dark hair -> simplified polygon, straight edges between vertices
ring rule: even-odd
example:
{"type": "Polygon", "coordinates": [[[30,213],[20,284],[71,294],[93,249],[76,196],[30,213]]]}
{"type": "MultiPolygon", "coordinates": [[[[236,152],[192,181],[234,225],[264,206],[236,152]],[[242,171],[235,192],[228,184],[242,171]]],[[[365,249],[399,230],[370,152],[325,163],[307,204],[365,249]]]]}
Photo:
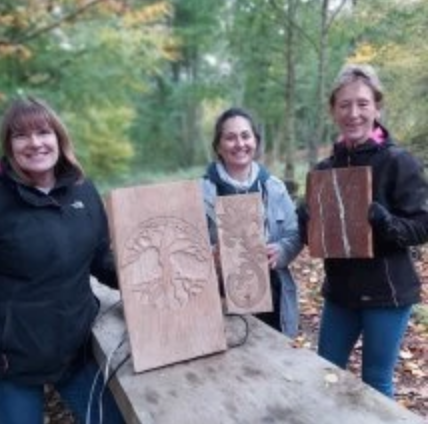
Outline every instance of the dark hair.
{"type": "Polygon", "coordinates": [[[249,123],[254,134],[256,139],[257,145],[255,156],[257,159],[260,155],[261,151],[261,137],[259,129],[258,129],[252,116],[248,112],[243,109],[237,107],[233,107],[226,110],[217,118],[214,129],[214,135],[212,143],[212,148],[214,153],[218,156],[217,150],[219,145],[223,130],[224,123],[228,120],[232,118],[239,117],[246,119],[249,123]]]}
{"type": "Polygon", "coordinates": [[[13,155],[12,148],[12,135],[15,133],[24,133],[33,131],[47,125],[53,130],[56,135],[58,140],[59,158],[55,168],[55,175],[61,175],[73,171],[77,173],[79,180],[83,178],[84,172],[75,155],[72,141],[64,125],[58,116],[48,104],[39,99],[31,97],[14,99],[4,114],[0,131],[1,144],[4,153],[15,173],[21,178],[23,182],[32,184],[28,177],[22,171],[17,164],[13,155]]]}
{"type": "Polygon", "coordinates": [[[334,107],[336,93],[344,86],[357,80],[363,81],[373,91],[375,103],[381,104],[383,99],[383,87],[375,70],[371,65],[365,64],[347,64],[342,68],[334,81],[329,100],[330,107],[334,107]]]}

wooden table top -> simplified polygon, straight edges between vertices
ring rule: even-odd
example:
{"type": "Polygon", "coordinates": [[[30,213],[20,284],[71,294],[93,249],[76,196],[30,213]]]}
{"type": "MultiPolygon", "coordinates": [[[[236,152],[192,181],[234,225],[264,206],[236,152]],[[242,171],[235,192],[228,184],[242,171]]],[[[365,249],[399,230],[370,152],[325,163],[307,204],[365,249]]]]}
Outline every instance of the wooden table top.
{"type": "MultiPolygon", "coordinates": [[[[278,423],[299,424],[334,424],[338,423],[355,424],[427,424],[423,419],[367,386],[350,373],[340,370],[308,349],[294,347],[289,339],[273,330],[252,316],[247,316],[249,334],[246,343],[239,347],[231,348],[224,352],[137,374],[133,370],[131,357],[122,365],[111,380],[110,386],[127,422],[135,424],[258,424],[278,423]]],[[[104,369],[108,357],[110,370],[114,369],[129,352],[122,306],[114,303],[119,300],[119,293],[94,283],[93,287],[102,304],[102,308],[93,330],[95,355],[104,369]],[[116,348],[122,340],[126,340],[117,351],[116,348]]],[[[234,343],[242,339],[245,332],[243,321],[237,318],[225,317],[228,343],[234,343]]]]}

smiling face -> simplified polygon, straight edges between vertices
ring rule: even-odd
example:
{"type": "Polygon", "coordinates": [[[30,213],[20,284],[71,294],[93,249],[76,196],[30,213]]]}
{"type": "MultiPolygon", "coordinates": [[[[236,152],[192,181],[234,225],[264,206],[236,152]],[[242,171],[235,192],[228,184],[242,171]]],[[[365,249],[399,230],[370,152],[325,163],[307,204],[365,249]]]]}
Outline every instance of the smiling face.
{"type": "Polygon", "coordinates": [[[257,140],[252,128],[251,123],[245,118],[241,116],[237,116],[227,119],[223,124],[221,134],[216,150],[217,154],[221,158],[228,173],[233,177],[240,177],[239,179],[247,178],[251,168],[251,164],[256,154],[257,148],[257,140]]]}
{"type": "Polygon", "coordinates": [[[0,142],[3,152],[13,171],[16,178],[26,185],[35,186],[43,188],[53,188],[56,178],[60,178],[64,175],[74,175],[78,181],[84,178],[84,172],[75,155],[72,141],[65,126],[54,110],[43,100],[31,97],[21,97],[14,100],[4,112],[0,127],[0,142]]]}
{"type": "Polygon", "coordinates": [[[31,181],[38,187],[52,188],[55,182],[55,172],[54,170],[59,158],[59,148],[57,136],[53,129],[49,126],[47,122],[40,122],[39,124],[21,131],[15,129],[11,135],[11,150],[14,161],[21,171],[28,176],[31,181]]]}
{"type": "Polygon", "coordinates": [[[355,80],[343,86],[335,93],[333,102],[331,108],[331,113],[334,120],[346,142],[352,145],[356,145],[364,143],[369,137],[373,129],[375,122],[380,116],[380,106],[375,100],[374,90],[361,79],[355,79],[355,80]]]}

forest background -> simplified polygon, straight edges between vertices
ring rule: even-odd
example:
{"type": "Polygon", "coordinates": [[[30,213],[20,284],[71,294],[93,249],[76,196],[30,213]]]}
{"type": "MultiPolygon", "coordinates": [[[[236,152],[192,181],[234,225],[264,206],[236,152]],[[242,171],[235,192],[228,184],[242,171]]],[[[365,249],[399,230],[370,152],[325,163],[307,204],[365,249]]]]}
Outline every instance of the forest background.
{"type": "Polygon", "coordinates": [[[345,62],[368,62],[377,67],[384,82],[386,94],[384,121],[398,139],[424,160],[428,157],[428,47],[426,41],[428,22],[428,0],[171,0],[167,1],[125,0],[2,0],[0,7],[0,114],[12,98],[18,95],[34,95],[45,99],[57,110],[69,128],[86,172],[104,189],[168,178],[178,179],[190,176],[200,176],[211,155],[212,130],[216,116],[226,107],[237,105],[249,109],[260,124],[264,138],[264,161],[281,179],[302,181],[306,171],[317,160],[321,147],[330,145],[334,131],[328,115],[326,95],[335,75],[345,62]]]}

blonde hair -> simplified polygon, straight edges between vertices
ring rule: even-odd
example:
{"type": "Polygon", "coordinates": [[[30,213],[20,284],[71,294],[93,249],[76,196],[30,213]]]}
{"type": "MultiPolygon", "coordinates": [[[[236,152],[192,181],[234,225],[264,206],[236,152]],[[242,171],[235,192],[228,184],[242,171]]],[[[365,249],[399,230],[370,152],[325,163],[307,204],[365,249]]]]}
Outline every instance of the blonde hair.
{"type": "Polygon", "coordinates": [[[330,107],[334,107],[335,101],[336,93],[344,86],[355,81],[360,80],[364,82],[373,92],[375,102],[381,105],[384,96],[383,93],[383,88],[379,78],[375,70],[371,65],[365,64],[347,64],[339,72],[333,84],[329,100],[330,107]]]}
{"type": "Polygon", "coordinates": [[[75,155],[72,141],[64,125],[60,119],[50,106],[41,100],[31,97],[15,99],[4,114],[0,131],[1,142],[4,153],[15,173],[22,181],[28,184],[32,184],[32,182],[26,174],[22,172],[14,157],[12,149],[12,140],[13,134],[30,132],[39,129],[40,127],[47,126],[53,130],[57,137],[59,152],[59,158],[55,168],[55,174],[57,177],[70,172],[75,172],[80,180],[84,178],[84,172],[75,155]]]}

